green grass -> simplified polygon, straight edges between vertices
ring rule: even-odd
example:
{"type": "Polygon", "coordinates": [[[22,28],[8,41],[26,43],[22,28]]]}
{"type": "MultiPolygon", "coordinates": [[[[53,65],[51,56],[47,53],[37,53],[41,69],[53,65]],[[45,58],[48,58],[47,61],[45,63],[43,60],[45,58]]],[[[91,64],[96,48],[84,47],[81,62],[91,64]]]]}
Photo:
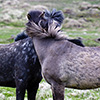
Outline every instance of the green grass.
{"type": "Polygon", "coordinates": [[[21,21],[17,21],[15,22],[0,22],[0,27],[6,26],[19,27],[24,27],[25,26],[25,22],[21,21]]]}
{"type": "Polygon", "coordinates": [[[100,32],[96,31],[97,30],[91,31],[86,31],[78,29],[76,30],[67,29],[69,30],[65,29],[63,30],[66,31],[66,35],[71,38],[81,38],[84,45],[87,46],[100,46],[100,42],[95,41],[100,37],[100,32]]]}
{"type": "MultiPolygon", "coordinates": [[[[66,88],[65,91],[65,100],[99,100],[100,99],[99,95],[100,97],[100,89],[85,90],[70,89],[66,88]]],[[[49,83],[47,83],[43,80],[40,84],[40,86],[37,93],[37,99],[35,100],[53,100],[51,99],[52,97],[52,92],[50,86],[47,84],[49,83]]],[[[12,99],[9,100],[14,100],[16,99],[13,99],[13,96],[15,98],[16,95],[15,90],[16,92],[15,88],[0,87],[0,95],[2,95],[1,94],[5,96],[5,98],[3,99],[1,99],[1,96],[0,98],[0,100],[8,100],[10,99],[8,98],[12,98],[12,99]]],[[[25,98],[27,98],[27,95],[25,95],[25,98]]]]}
{"type": "Polygon", "coordinates": [[[15,88],[2,87],[0,87],[0,93],[1,93],[7,97],[13,96],[17,96],[15,94],[15,88]]]}
{"type": "Polygon", "coordinates": [[[24,27],[18,27],[12,26],[14,27],[10,26],[4,26],[0,28],[0,43],[10,43],[14,42],[14,39],[11,38],[14,37],[19,33],[25,29],[24,27]]]}

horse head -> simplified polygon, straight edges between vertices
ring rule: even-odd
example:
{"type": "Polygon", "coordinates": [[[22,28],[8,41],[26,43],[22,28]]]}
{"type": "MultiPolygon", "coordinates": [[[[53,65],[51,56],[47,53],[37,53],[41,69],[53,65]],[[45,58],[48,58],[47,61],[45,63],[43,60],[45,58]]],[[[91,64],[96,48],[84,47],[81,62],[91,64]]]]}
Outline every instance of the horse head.
{"type": "MultiPolygon", "coordinates": [[[[48,27],[51,26],[49,25],[53,23],[54,20],[56,24],[56,28],[61,26],[61,24],[62,24],[64,19],[64,15],[62,11],[56,11],[56,9],[53,9],[51,12],[47,10],[43,11],[44,12],[39,11],[35,11],[34,9],[34,11],[30,11],[27,15],[28,19],[28,23],[26,25],[31,27],[31,22],[33,22],[38,25],[38,22],[44,31],[45,30],[48,31],[48,27]]],[[[77,45],[84,47],[84,44],[82,43],[83,42],[78,39],[66,39],[69,41],[77,45]]],[[[26,33],[24,36],[22,33],[22,36],[26,38],[26,33]]],[[[19,36],[20,38],[20,35],[19,36]]]]}
{"type": "Polygon", "coordinates": [[[38,25],[38,22],[41,26],[41,27],[47,31],[48,30],[48,26],[51,22],[52,23],[53,20],[55,20],[57,24],[57,28],[59,25],[60,27],[64,19],[64,15],[63,15],[62,11],[57,11],[54,9],[53,8],[52,12],[51,12],[47,10],[43,11],[44,12],[38,11],[34,11],[34,10],[29,12],[27,15],[28,20],[29,20],[27,24],[28,25],[30,26],[30,22],[33,22],[38,25]]]}

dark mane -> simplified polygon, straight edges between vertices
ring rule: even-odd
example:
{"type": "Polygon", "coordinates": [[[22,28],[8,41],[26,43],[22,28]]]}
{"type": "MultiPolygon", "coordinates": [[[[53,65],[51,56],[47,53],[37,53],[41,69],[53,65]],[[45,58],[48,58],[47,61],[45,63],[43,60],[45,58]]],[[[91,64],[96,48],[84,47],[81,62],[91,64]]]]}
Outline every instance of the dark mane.
{"type": "Polygon", "coordinates": [[[28,25],[26,27],[26,31],[29,36],[32,37],[46,38],[50,38],[59,39],[65,39],[68,37],[64,36],[63,32],[60,31],[61,27],[56,27],[57,25],[55,21],[54,21],[48,25],[48,31],[46,31],[46,30],[42,28],[42,27],[38,22],[38,26],[37,23],[36,25],[33,21],[31,22],[25,25],[28,25]]]}

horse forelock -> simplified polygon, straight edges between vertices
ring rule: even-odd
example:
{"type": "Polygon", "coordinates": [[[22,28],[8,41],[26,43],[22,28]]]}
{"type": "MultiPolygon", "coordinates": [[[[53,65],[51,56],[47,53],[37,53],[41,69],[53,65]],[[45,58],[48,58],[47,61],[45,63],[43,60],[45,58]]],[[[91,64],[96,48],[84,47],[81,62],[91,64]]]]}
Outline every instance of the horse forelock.
{"type": "Polygon", "coordinates": [[[48,26],[48,30],[46,30],[43,28],[42,27],[40,24],[40,21],[37,26],[37,23],[36,25],[33,21],[31,22],[27,22],[29,23],[25,25],[28,25],[26,27],[26,31],[29,36],[33,38],[34,37],[44,38],[48,38],[61,39],[65,39],[66,38],[63,33],[63,32],[60,31],[61,27],[57,27],[57,25],[55,21],[52,21],[48,26]]]}

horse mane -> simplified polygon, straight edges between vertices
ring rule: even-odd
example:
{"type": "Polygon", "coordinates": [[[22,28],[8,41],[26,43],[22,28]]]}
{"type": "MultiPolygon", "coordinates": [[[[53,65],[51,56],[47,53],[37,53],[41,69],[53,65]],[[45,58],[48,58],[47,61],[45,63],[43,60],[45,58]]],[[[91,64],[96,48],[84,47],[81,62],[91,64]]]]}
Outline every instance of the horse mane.
{"type": "Polygon", "coordinates": [[[61,27],[57,27],[57,25],[55,21],[53,20],[48,26],[48,30],[47,31],[44,29],[42,27],[39,23],[40,23],[39,21],[38,25],[36,24],[32,21],[27,24],[26,25],[26,33],[31,37],[45,38],[49,38],[60,39],[66,39],[67,37],[63,34],[64,33],[60,31],[61,27]]]}
{"type": "Polygon", "coordinates": [[[64,19],[64,15],[62,11],[57,11],[54,7],[52,11],[46,10],[45,11],[45,17],[49,19],[57,21],[59,26],[61,26],[61,24],[62,24],[64,19]]]}

